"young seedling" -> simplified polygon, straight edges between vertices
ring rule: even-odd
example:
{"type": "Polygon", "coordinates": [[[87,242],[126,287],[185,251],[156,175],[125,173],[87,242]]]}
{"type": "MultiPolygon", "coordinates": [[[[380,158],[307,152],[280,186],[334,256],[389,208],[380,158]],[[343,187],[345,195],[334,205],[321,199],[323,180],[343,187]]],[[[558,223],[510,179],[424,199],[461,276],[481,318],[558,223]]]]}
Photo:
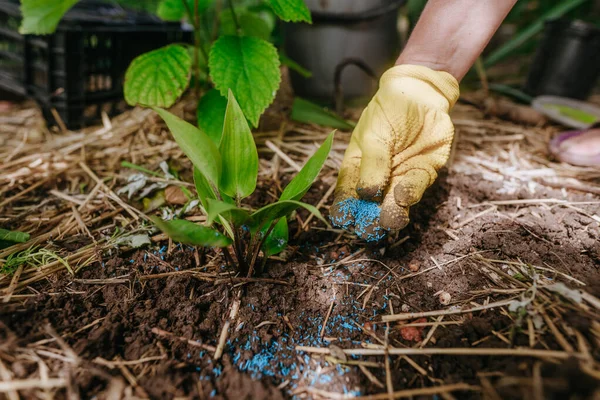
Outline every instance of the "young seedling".
{"type": "Polygon", "coordinates": [[[333,138],[332,132],[325,141],[283,191],[278,201],[255,210],[242,202],[255,192],[259,166],[257,149],[248,123],[232,92],[229,93],[221,137],[209,136],[204,132],[161,108],[153,108],[164,120],[178,144],[194,165],[194,179],[201,207],[207,218],[205,226],[182,220],[166,221],[153,217],[152,221],[175,241],[196,246],[221,247],[228,262],[236,267],[243,274],[250,276],[256,271],[259,253],[263,252],[263,265],[267,258],[284,250],[288,241],[287,217],[298,208],[304,208],[327,224],[320,212],[313,206],[300,201],[317,177],[331,149],[333,138]],[[228,250],[231,245],[234,255],[228,250]]]}

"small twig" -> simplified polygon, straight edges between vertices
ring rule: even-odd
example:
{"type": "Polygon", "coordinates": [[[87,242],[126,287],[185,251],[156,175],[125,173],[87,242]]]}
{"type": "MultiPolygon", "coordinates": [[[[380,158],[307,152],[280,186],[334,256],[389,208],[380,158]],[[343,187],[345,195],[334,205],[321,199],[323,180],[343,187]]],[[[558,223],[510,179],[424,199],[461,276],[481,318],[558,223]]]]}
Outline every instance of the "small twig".
{"type": "MultiPolygon", "coordinates": [[[[387,351],[391,355],[442,355],[465,356],[496,356],[519,357],[528,357],[544,359],[554,358],[563,360],[572,357],[582,359],[587,358],[584,354],[577,352],[570,352],[550,350],[543,350],[524,348],[425,348],[421,349],[417,348],[391,348],[387,351]]],[[[378,349],[367,348],[369,349],[342,349],[346,355],[373,356],[380,356],[385,355],[386,350],[384,348],[378,349]]],[[[329,348],[324,348],[305,346],[296,346],[296,351],[318,354],[330,354],[329,348]]]]}
{"type": "Polygon", "coordinates": [[[320,334],[321,341],[323,339],[328,321],[335,304],[335,296],[334,294],[334,299],[332,300],[329,308],[324,320],[320,334]]]}
{"type": "Polygon", "coordinates": [[[412,313],[407,313],[391,315],[386,315],[382,316],[382,321],[385,322],[398,321],[428,317],[444,315],[452,315],[459,314],[476,312],[485,310],[509,305],[513,300],[511,299],[487,304],[483,306],[475,307],[468,309],[460,309],[440,310],[424,312],[412,313]]]}
{"type": "Polygon", "coordinates": [[[238,312],[240,307],[242,290],[239,290],[233,303],[230,311],[229,318],[226,320],[221,332],[219,340],[214,356],[214,360],[218,360],[222,355],[224,348],[229,332],[229,328],[231,324],[237,317],[238,312]]]}
{"type": "Polygon", "coordinates": [[[278,147],[272,142],[270,140],[266,140],[265,145],[274,152],[283,160],[290,166],[299,172],[302,168],[286,154],[278,147]]]}
{"type": "Polygon", "coordinates": [[[94,363],[105,366],[109,368],[114,368],[122,366],[138,365],[146,362],[162,360],[166,358],[166,355],[159,356],[153,356],[149,357],[141,358],[137,360],[133,360],[121,361],[122,360],[115,361],[111,361],[104,359],[100,357],[96,357],[93,361],[94,363]]]}
{"type": "Polygon", "coordinates": [[[334,400],[385,400],[392,399],[409,398],[419,396],[432,396],[437,394],[446,393],[457,391],[477,391],[481,389],[479,387],[470,385],[463,383],[456,383],[458,384],[453,384],[431,387],[403,390],[391,393],[385,393],[373,395],[361,396],[356,396],[349,394],[330,392],[312,387],[302,387],[295,390],[292,394],[297,395],[303,393],[313,394],[323,398],[334,400]]]}
{"type": "Polygon", "coordinates": [[[177,336],[170,332],[169,332],[155,327],[151,329],[151,332],[159,336],[173,339],[181,341],[186,343],[194,347],[198,347],[211,352],[215,352],[216,348],[210,345],[204,344],[194,340],[188,339],[182,336],[177,336]]]}

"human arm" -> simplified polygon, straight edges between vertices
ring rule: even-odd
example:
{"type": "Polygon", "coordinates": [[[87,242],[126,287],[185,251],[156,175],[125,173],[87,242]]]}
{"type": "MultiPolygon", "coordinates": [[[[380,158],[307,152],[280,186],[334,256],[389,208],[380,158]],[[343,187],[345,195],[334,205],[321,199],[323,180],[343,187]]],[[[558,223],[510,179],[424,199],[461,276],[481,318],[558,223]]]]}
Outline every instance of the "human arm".
{"type": "Polygon", "coordinates": [[[355,231],[362,238],[373,241],[381,239],[387,230],[403,229],[409,222],[408,209],[420,200],[424,192],[437,177],[437,171],[447,162],[455,130],[448,113],[459,97],[458,80],[462,79],[490,39],[516,0],[430,0],[395,66],[382,75],[379,90],[361,116],[352,136],[339,173],[331,215],[334,225],[355,231]]]}
{"type": "Polygon", "coordinates": [[[405,64],[425,66],[436,71],[444,71],[449,73],[459,81],[464,77],[490,40],[517,0],[429,0],[404,49],[397,60],[396,65],[405,64]]]}

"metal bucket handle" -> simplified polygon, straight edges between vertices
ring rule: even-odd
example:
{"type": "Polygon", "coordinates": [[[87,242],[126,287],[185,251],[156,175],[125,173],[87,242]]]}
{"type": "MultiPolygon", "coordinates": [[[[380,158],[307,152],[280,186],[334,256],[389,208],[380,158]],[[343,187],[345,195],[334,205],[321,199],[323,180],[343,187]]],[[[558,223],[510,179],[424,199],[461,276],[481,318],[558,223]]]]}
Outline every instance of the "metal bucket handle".
{"type": "Polygon", "coordinates": [[[335,109],[337,113],[342,113],[344,108],[343,89],[342,90],[341,79],[343,70],[349,65],[353,65],[357,67],[375,81],[378,82],[378,77],[374,72],[363,60],[356,58],[346,58],[339,63],[336,67],[334,73],[334,97],[333,101],[335,109]]]}
{"type": "Polygon", "coordinates": [[[356,22],[378,17],[389,12],[396,10],[404,4],[406,0],[392,0],[387,4],[385,4],[367,11],[360,13],[353,13],[349,12],[345,13],[335,13],[323,11],[311,11],[311,14],[314,20],[356,22]]]}

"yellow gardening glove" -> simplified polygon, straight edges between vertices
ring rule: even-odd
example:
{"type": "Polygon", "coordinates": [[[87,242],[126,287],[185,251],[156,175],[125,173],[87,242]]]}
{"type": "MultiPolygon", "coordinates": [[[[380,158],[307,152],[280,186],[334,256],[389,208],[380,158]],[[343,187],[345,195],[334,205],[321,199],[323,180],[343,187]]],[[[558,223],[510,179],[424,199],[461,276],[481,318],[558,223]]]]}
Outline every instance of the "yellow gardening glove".
{"type": "Polygon", "coordinates": [[[403,229],[409,222],[409,207],[420,201],[424,192],[436,179],[438,170],[444,166],[449,156],[455,130],[448,113],[459,97],[459,86],[457,80],[449,73],[432,70],[424,66],[408,65],[398,65],[385,72],[381,78],[379,89],[363,113],[353,133],[340,170],[330,217],[335,226],[345,229],[353,229],[358,236],[369,241],[381,240],[388,231],[403,229]]]}

